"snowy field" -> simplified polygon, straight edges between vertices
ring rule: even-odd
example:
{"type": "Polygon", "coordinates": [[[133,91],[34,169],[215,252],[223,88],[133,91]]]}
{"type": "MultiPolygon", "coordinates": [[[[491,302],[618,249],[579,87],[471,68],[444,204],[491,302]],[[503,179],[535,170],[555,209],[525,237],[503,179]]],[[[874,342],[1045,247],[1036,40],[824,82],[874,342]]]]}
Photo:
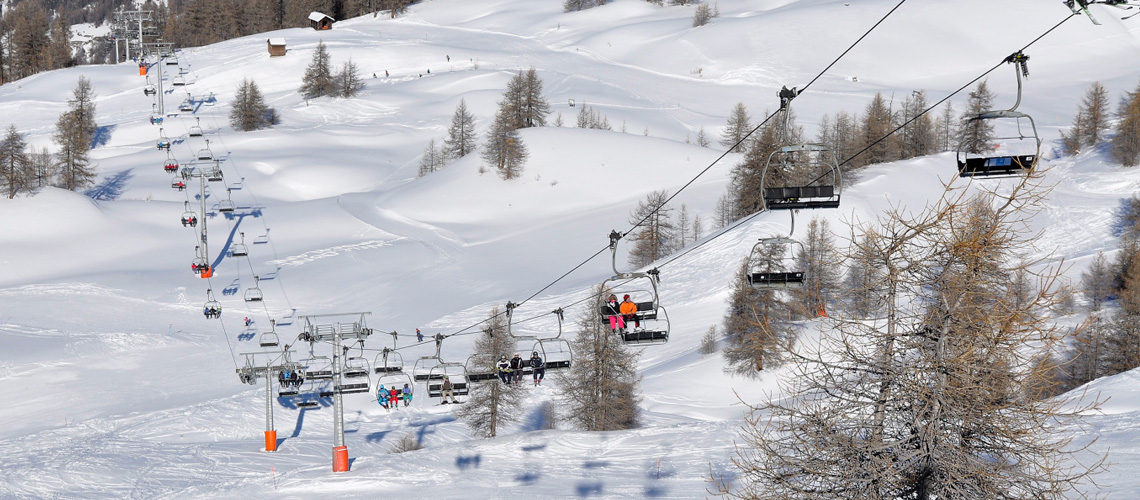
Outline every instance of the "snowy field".
{"type": "MultiPolygon", "coordinates": [[[[14,123],[36,149],[52,146],[53,127],[80,75],[91,79],[105,141],[91,152],[99,177],[87,194],[47,188],[35,196],[0,201],[0,366],[0,498],[459,498],[691,498],[707,496],[712,475],[731,477],[734,441],[746,407],[778,389],[779,369],[755,381],[726,376],[721,357],[698,354],[699,337],[722,319],[734,271],[758,238],[788,233],[787,214],[763,214],[727,232],[706,229],[704,244],[661,267],[661,299],[672,325],[668,345],[641,348],[642,427],[624,432],[587,433],[565,427],[543,431],[542,404],[560,407],[555,376],[531,392],[523,420],[491,440],[477,439],[421,386],[413,406],[388,413],[365,394],[345,395],[344,413],[351,472],[331,472],[333,410],[274,405],[279,451],[264,453],[264,387],[241,384],[234,372],[274,318],[365,310],[376,334],[364,344],[368,361],[393,342],[407,363],[434,353],[434,343],[416,343],[413,331],[447,334],[440,357],[462,363],[488,310],[542,292],[515,310],[529,332],[557,332],[551,309],[567,307],[565,330],[572,332],[589,289],[612,274],[607,235],[629,229],[629,213],[653,190],[675,191],[716,162],[672,202],[710,222],[737,155],[725,156],[715,140],[735,103],[745,103],[755,122],[778,106],[777,89],[806,84],[898,3],[885,0],[718,1],[720,16],[704,27],[691,28],[693,7],[657,7],[640,0],[618,0],[592,10],[562,14],[559,0],[425,0],[398,19],[369,16],[337,22],[332,30],[288,29],[179,52],[187,87],[170,87],[174,66],[164,66],[167,116],[162,128],[182,163],[208,147],[220,159],[237,217],[208,216],[213,278],[201,279],[190,272],[196,237],[178,222],[191,193],[172,191],[142,78],[134,63],[55,70],[0,86],[0,127],[14,123]],[[472,155],[417,180],[418,158],[430,140],[442,142],[456,106],[465,99],[482,139],[510,77],[536,67],[552,109],[567,125],[522,130],[530,156],[521,179],[503,182],[472,155]],[[323,39],[335,67],[352,58],[368,85],[359,98],[305,100],[296,92],[314,49],[323,39]],[[253,78],[283,121],[271,130],[235,133],[228,125],[229,104],[242,78],[253,78]],[[614,131],[573,128],[583,104],[606,116],[614,131]],[[256,276],[267,300],[252,308],[240,298],[256,276]],[[201,317],[210,288],[225,310],[219,321],[201,317]],[[410,432],[425,448],[398,455],[387,451],[410,432]],[[288,55],[270,59],[265,46],[270,36],[287,39],[288,55]],[[224,256],[243,235],[251,250],[248,259],[224,256]],[[710,149],[694,144],[701,128],[715,141],[710,149]],[[188,92],[194,110],[176,112],[188,92]],[[196,124],[207,134],[189,137],[196,124]]],[[[959,0],[905,3],[794,102],[798,120],[812,137],[820,116],[861,112],[877,91],[900,101],[919,88],[935,103],[1067,18],[1061,2],[959,0]]],[[[1020,110],[1032,114],[1051,151],[1090,82],[1102,82],[1115,102],[1140,81],[1140,18],[1120,22],[1115,11],[1094,7],[1104,26],[1073,17],[1029,48],[1031,74],[1020,110]]],[[[1072,159],[1046,153],[1047,183],[1056,185],[1034,226],[1043,232],[1037,255],[1064,262],[1073,282],[1097,251],[1113,252],[1112,210],[1140,189],[1140,170],[1123,170],[1095,150],[1072,159]]],[[[956,178],[952,153],[869,167],[844,191],[842,208],[799,216],[797,238],[811,216],[825,217],[842,237],[851,221],[871,221],[891,206],[920,210],[956,178]]],[[[1135,371],[1089,384],[1109,402],[1088,421],[1110,463],[1098,486],[1106,498],[1140,499],[1140,375],[1135,371]]],[[[987,78],[1000,106],[1016,97],[1013,70],[1004,65],[987,78]]],[[[298,321],[276,329],[286,343],[299,332],[298,321]]],[[[223,186],[211,185],[210,206],[227,196],[223,186]]],[[[1001,189],[1002,181],[979,181],[968,189],[1001,189]]],[[[618,270],[627,271],[624,245],[617,258],[618,270]]],[[[308,344],[297,343],[295,357],[308,357],[308,344]]]]}

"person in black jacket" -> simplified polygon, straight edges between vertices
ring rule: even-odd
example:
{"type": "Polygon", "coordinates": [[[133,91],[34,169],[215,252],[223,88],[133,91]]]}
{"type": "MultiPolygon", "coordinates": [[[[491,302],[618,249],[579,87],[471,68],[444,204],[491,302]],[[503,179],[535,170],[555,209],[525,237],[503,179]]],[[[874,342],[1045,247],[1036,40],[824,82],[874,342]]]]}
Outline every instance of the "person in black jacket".
{"type": "Polygon", "coordinates": [[[544,362],[536,350],[534,351],[529,361],[532,371],[534,385],[539,385],[544,377],[545,370],[544,366],[544,362]]]}
{"type": "Polygon", "coordinates": [[[524,363],[517,352],[510,362],[510,366],[512,377],[513,384],[517,384],[521,383],[523,373],[524,363]]]}

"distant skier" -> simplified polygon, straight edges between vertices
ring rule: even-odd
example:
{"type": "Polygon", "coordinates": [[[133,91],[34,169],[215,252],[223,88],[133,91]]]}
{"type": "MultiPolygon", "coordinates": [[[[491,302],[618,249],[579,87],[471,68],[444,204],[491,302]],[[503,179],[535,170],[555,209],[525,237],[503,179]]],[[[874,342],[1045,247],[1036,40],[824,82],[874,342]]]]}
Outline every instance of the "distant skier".
{"type": "Polygon", "coordinates": [[[419,328],[416,328],[416,334],[418,343],[419,342],[423,342],[424,337],[419,328]]]}
{"type": "Polygon", "coordinates": [[[532,369],[533,382],[536,386],[540,384],[544,377],[545,369],[544,361],[542,360],[537,351],[533,351],[529,362],[532,369]]]}

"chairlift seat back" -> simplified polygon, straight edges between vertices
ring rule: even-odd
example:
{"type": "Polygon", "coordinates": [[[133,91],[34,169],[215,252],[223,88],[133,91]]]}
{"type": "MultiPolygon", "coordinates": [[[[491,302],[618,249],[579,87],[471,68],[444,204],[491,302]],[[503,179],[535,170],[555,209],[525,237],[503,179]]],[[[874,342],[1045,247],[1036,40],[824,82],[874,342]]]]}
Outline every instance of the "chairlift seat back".
{"type": "Polygon", "coordinates": [[[638,331],[628,331],[622,335],[623,342],[628,345],[648,345],[663,344],[668,341],[668,331],[644,330],[638,331]]]}
{"type": "Polygon", "coordinates": [[[960,177],[979,177],[1010,176],[1030,172],[1037,155],[1013,155],[1011,156],[995,156],[968,158],[958,161],[960,177]]]}
{"type": "Polygon", "coordinates": [[[817,186],[799,186],[764,188],[764,194],[765,202],[769,209],[782,209],[795,210],[802,209],[835,208],[839,207],[839,199],[835,194],[835,187],[831,185],[819,185],[817,186]]]}
{"type": "Polygon", "coordinates": [[[761,272],[759,273],[753,273],[749,275],[750,284],[755,287],[766,288],[786,288],[801,287],[804,281],[804,272],[761,272]]]}

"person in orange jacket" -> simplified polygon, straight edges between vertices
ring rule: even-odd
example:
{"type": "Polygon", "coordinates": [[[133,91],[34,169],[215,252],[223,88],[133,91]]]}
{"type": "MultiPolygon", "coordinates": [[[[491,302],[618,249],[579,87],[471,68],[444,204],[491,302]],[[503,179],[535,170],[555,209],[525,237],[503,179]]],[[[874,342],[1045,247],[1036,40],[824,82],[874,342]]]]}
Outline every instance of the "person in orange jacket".
{"type": "Polygon", "coordinates": [[[635,315],[638,309],[637,304],[633,302],[628,294],[624,294],[623,301],[620,306],[620,311],[623,316],[623,320],[627,326],[633,320],[635,328],[640,328],[640,323],[639,318],[635,315]]]}

